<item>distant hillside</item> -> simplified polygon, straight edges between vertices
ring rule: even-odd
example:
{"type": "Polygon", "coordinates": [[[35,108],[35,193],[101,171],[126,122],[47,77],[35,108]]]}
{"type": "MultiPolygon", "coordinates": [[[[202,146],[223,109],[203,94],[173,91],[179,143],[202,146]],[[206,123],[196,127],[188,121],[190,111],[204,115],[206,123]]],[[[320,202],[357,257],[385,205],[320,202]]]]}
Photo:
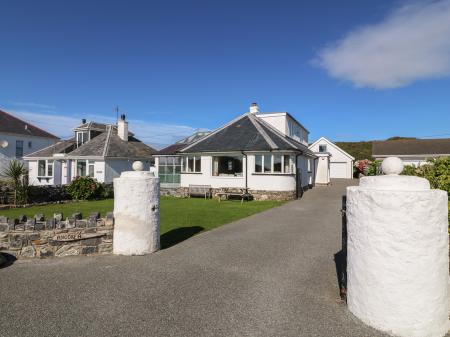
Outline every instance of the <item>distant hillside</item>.
{"type": "MultiPolygon", "coordinates": [[[[362,141],[358,142],[335,142],[336,145],[340,147],[354,157],[355,157],[355,160],[368,159],[372,159],[372,141],[362,141]]],[[[408,137],[394,136],[396,137],[391,137],[386,140],[417,139],[413,137],[408,137]]]]}
{"type": "Polygon", "coordinates": [[[335,142],[335,144],[354,157],[355,157],[355,160],[367,159],[371,159],[372,157],[372,141],[362,141],[358,142],[335,142]]]}

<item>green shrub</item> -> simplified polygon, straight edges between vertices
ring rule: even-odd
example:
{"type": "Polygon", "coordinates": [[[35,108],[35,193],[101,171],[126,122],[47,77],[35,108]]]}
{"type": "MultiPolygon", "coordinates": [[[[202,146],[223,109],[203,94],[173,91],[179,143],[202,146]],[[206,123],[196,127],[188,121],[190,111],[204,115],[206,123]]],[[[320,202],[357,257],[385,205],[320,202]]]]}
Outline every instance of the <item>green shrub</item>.
{"type": "Polygon", "coordinates": [[[76,177],[71,183],[71,184],[67,186],[67,190],[71,197],[76,200],[88,200],[96,198],[101,197],[104,189],[102,185],[93,178],[89,177],[76,177]]]}
{"type": "Polygon", "coordinates": [[[427,164],[417,167],[405,165],[402,175],[412,175],[425,178],[429,180],[430,184],[433,189],[440,189],[446,191],[450,194],[450,157],[442,157],[429,160],[427,164]]]}
{"type": "Polygon", "coordinates": [[[382,161],[380,160],[376,160],[374,161],[369,163],[369,164],[367,167],[367,171],[366,175],[371,176],[380,175],[381,173],[381,165],[382,161]]]}

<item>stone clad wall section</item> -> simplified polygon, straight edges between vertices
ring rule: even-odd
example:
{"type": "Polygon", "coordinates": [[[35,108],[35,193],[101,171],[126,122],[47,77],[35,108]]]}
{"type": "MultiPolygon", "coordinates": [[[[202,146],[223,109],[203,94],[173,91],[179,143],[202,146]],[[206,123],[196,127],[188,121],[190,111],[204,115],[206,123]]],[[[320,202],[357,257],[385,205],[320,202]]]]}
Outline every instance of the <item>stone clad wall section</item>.
{"type": "MultiPolygon", "coordinates": [[[[256,201],[267,200],[291,200],[295,199],[296,195],[295,191],[276,191],[254,190],[249,189],[249,193],[251,193],[256,201]]],[[[183,198],[188,197],[188,187],[179,187],[175,188],[161,187],[160,192],[161,196],[165,196],[178,197],[183,198]]],[[[215,198],[218,192],[222,192],[220,188],[212,188],[212,193],[215,198]]],[[[234,190],[231,187],[230,190],[234,190]]]]}
{"type": "Polygon", "coordinates": [[[23,217],[20,219],[9,219],[0,215],[0,253],[7,253],[19,259],[34,258],[60,257],[73,255],[112,254],[112,249],[114,222],[112,213],[107,214],[106,218],[100,218],[98,213],[93,213],[86,219],[82,219],[80,212],[65,220],[62,219],[62,214],[56,214],[53,218],[45,220],[42,215],[37,215],[32,219],[27,219],[23,217]]]}

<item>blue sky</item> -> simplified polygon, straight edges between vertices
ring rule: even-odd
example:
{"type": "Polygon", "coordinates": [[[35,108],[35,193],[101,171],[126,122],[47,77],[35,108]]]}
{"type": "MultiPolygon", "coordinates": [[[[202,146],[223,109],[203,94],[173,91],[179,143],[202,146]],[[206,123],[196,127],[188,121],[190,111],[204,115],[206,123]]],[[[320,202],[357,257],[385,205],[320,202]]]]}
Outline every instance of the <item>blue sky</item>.
{"type": "Polygon", "coordinates": [[[450,136],[450,0],[413,2],[406,1],[135,1],[23,1],[0,1],[0,108],[14,113],[63,137],[69,136],[71,128],[82,118],[114,123],[115,117],[114,106],[118,105],[130,121],[130,129],[145,141],[158,147],[172,142],[198,129],[213,129],[247,111],[251,102],[258,102],[261,111],[288,111],[310,130],[311,141],[323,135],[333,140],[350,141],[381,139],[396,135],[424,137],[433,135],[450,136]]]}

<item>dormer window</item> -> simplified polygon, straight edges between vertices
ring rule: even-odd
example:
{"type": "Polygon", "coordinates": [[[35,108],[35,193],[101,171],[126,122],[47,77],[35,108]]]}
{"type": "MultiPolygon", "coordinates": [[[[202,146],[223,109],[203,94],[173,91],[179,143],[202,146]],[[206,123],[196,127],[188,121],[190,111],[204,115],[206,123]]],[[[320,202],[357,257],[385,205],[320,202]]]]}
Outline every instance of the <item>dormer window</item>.
{"type": "Polygon", "coordinates": [[[85,143],[89,140],[89,133],[86,131],[81,131],[76,133],[77,145],[77,147],[79,147],[85,143]]]}

